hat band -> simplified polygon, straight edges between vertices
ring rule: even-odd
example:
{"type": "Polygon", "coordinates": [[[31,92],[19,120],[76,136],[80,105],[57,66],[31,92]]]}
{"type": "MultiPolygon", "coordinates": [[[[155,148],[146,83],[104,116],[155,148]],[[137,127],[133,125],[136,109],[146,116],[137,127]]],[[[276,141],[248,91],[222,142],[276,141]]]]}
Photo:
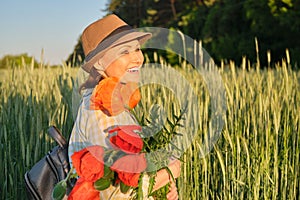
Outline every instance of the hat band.
{"type": "Polygon", "coordinates": [[[88,54],[85,59],[86,61],[87,62],[93,58],[96,55],[100,52],[111,46],[116,40],[120,38],[129,33],[130,33],[134,32],[132,28],[128,25],[124,25],[126,26],[122,26],[115,30],[106,37],[101,41],[99,43],[95,49],[88,53],[88,54]]]}

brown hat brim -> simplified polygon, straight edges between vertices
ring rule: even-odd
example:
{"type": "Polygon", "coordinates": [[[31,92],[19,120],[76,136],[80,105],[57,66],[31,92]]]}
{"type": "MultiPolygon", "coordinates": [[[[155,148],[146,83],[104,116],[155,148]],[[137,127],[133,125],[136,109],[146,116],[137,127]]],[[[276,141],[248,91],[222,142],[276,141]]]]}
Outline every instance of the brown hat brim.
{"type": "Polygon", "coordinates": [[[89,73],[94,64],[103,56],[105,52],[111,48],[116,46],[136,39],[139,41],[140,45],[144,44],[146,41],[152,37],[152,34],[148,32],[136,32],[131,30],[129,31],[125,31],[121,33],[117,34],[112,37],[108,38],[100,43],[95,49],[86,56],[84,63],[82,67],[85,71],[89,73]]]}

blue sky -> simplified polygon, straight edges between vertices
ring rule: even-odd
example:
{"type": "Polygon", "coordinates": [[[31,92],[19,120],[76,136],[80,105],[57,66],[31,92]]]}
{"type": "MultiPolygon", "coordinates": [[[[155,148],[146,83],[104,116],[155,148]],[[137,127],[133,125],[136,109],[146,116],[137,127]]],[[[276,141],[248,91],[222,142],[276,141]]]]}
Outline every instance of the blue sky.
{"type": "Polygon", "coordinates": [[[42,50],[44,50],[44,62],[51,64],[61,64],[73,50],[81,33],[87,25],[107,14],[104,10],[109,0],[0,0],[0,58],[7,54],[16,55],[23,53],[28,53],[29,56],[34,56],[39,62],[40,60],[42,50]]]}

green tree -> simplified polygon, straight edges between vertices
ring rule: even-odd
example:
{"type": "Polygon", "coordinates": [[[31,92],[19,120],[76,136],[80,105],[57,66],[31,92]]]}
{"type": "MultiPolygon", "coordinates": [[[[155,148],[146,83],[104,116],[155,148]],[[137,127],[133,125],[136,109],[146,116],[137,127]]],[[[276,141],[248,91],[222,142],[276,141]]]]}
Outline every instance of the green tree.
{"type": "Polygon", "coordinates": [[[271,12],[271,13],[276,20],[278,20],[279,25],[282,27],[284,36],[286,38],[281,42],[283,42],[285,46],[283,47],[289,49],[291,53],[292,62],[300,62],[300,42],[299,38],[300,32],[300,0],[269,0],[268,6],[269,5],[271,12]]]}
{"type": "MultiPolygon", "coordinates": [[[[299,29],[288,23],[285,23],[286,19],[281,18],[280,16],[288,17],[286,14],[280,15],[279,8],[278,6],[281,6],[288,5],[278,1],[265,1],[247,0],[245,4],[247,21],[248,19],[250,22],[250,32],[258,38],[259,45],[260,51],[260,58],[265,66],[267,58],[266,51],[270,50],[273,63],[279,61],[286,56],[285,55],[286,49],[290,49],[294,52],[295,48],[299,48],[299,41],[296,36],[300,34],[299,29]]],[[[292,17],[289,17],[289,21],[298,21],[292,17]]],[[[290,11],[286,8],[286,12],[290,11]]]]}
{"type": "Polygon", "coordinates": [[[66,61],[67,65],[69,65],[73,67],[80,66],[83,62],[85,58],[85,57],[82,45],[81,38],[79,37],[78,41],[77,39],[77,44],[75,46],[73,51],[68,57],[66,61]]]}
{"type": "MultiPolygon", "coordinates": [[[[271,61],[276,62],[285,57],[286,49],[290,50],[292,59],[295,63],[300,61],[300,41],[298,37],[300,34],[300,0],[194,0],[110,0],[106,10],[109,13],[114,13],[118,15],[128,23],[134,27],[156,27],[173,28],[178,29],[185,34],[196,40],[201,40],[204,47],[208,52],[217,62],[223,60],[233,60],[239,65],[243,56],[245,56],[253,62],[256,61],[257,56],[256,53],[255,38],[258,39],[260,59],[262,65],[266,65],[267,61],[267,51],[271,51],[271,61]]],[[[82,62],[84,57],[80,47],[81,44],[80,39],[75,47],[76,53],[71,55],[68,60],[76,64],[82,62]],[[80,54],[81,61],[77,59],[80,54]]],[[[163,52],[158,52],[169,60],[176,60],[174,56],[163,52]]]]}
{"type": "Polygon", "coordinates": [[[0,68],[4,69],[5,68],[22,67],[32,67],[36,68],[39,66],[38,62],[33,58],[35,57],[31,57],[26,53],[22,53],[24,54],[14,55],[6,55],[0,59],[0,68]]]}
{"type": "Polygon", "coordinates": [[[204,27],[202,33],[202,37],[204,45],[216,61],[225,60],[233,60],[237,62],[240,60],[243,55],[247,55],[248,58],[254,58],[255,50],[254,42],[254,38],[249,29],[249,24],[250,22],[246,19],[244,6],[244,1],[232,0],[225,0],[216,2],[210,9],[205,20],[204,27]]]}
{"type": "Polygon", "coordinates": [[[135,28],[139,27],[140,23],[144,16],[143,11],[143,5],[144,1],[138,0],[110,0],[110,1],[106,10],[109,13],[114,13],[116,14],[130,25],[134,27],[135,28]]]}

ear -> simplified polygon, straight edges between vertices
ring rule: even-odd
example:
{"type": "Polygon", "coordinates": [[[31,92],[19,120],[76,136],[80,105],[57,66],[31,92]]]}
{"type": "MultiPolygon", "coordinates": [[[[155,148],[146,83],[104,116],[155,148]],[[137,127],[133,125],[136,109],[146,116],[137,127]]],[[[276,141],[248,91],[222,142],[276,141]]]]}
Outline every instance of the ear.
{"type": "Polygon", "coordinates": [[[97,69],[98,72],[100,69],[100,71],[104,71],[105,69],[101,61],[101,59],[100,59],[92,66],[96,67],[94,68],[97,69]]]}
{"type": "Polygon", "coordinates": [[[103,78],[107,78],[108,77],[106,73],[105,74],[105,70],[102,64],[101,63],[101,59],[99,59],[94,65],[94,67],[97,71],[103,78]]]}

